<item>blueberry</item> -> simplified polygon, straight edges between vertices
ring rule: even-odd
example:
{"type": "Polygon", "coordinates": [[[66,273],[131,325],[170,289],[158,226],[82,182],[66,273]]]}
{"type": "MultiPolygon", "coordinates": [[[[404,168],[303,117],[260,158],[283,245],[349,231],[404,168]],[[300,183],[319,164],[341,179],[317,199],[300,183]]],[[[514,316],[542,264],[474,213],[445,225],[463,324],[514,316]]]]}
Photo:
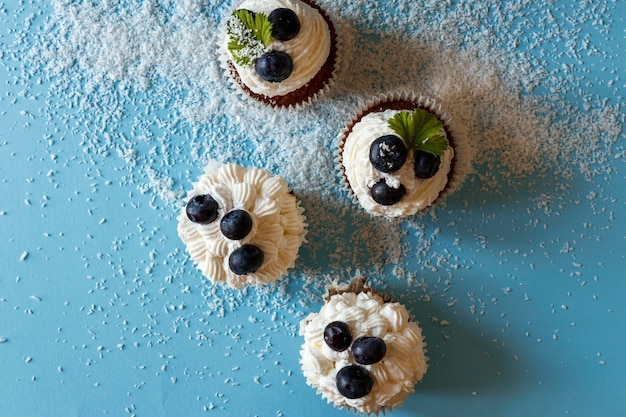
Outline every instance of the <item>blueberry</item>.
{"type": "Polygon", "coordinates": [[[358,365],[350,365],[341,369],[336,376],[336,384],[339,392],[347,398],[352,399],[362,398],[370,392],[373,386],[373,380],[368,370],[358,365]]]}
{"type": "Polygon", "coordinates": [[[277,8],[270,13],[268,17],[273,26],[272,29],[272,35],[276,40],[283,41],[287,41],[293,39],[300,32],[300,22],[296,13],[290,9],[286,8],[277,8]]]}
{"type": "Polygon", "coordinates": [[[350,346],[352,339],[351,333],[348,325],[344,322],[338,321],[334,321],[327,325],[324,331],[324,338],[325,342],[329,347],[335,351],[340,352],[346,350],[350,346]]]}
{"type": "Polygon", "coordinates": [[[210,223],[216,219],[218,215],[218,204],[208,193],[203,195],[196,195],[189,200],[186,207],[186,214],[190,221],[200,224],[206,224],[210,223]]]}
{"type": "Polygon", "coordinates": [[[388,186],[384,179],[383,179],[373,185],[370,191],[371,196],[374,201],[379,204],[384,205],[392,205],[397,203],[404,197],[405,193],[405,187],[401,184],[399,188],[392,188],[388,186]]]}
{"type": "Polygon", "coordinates": [[[385,173],[390,173],[399,170],[405,162],[408,154],[406,146],[400,137],[393,135],[386,135],[378,138],[373,142],[370,148],[369,157],[371,164],[378,170],[385,173]]]}
{"type": "Polygon", "coordinates": [[[264,252],[258,247],[251,244],[246,244],[233,251],[229,257],[229,267],[234,274],[243,275],[254,272],[260,268],[264,260],[264,252]]]}
{"type": "Polygon", "coordinates": [[[259,76],[264,80],[270,82],[280,82],[285,80],[291,75],[293,68],[293,63],[291,58],[287,53],[280,51],[270,51],[265,53],[256,60],[255,68],[259,76]]]}
{"type": "Polygon", "coordinates": [[[386,344],[381,338],[373,336],[363,336],[354,340],[351,350],[354,358],[357,363],[365,365],[368,365],[376,363],[382,360],[386,353],[386,344]]]}
{"type": "Polygon", "coordinates": [[[239,240],[244,238],[248,235],[252,228],[252,219],[249,213],[244,210],[237,209],[229,212],[221,219],[220,225],[220,229],[223,235],[229,239],[234,240],[239,240]]]}
{"type": "Polygon", "coordinates": [[[435,175],[439,168],[440,164],[441,158],[431,153],[419,150],[415,153],[414,173],[417,178],[426,179],[430,178],[435,175]]]}

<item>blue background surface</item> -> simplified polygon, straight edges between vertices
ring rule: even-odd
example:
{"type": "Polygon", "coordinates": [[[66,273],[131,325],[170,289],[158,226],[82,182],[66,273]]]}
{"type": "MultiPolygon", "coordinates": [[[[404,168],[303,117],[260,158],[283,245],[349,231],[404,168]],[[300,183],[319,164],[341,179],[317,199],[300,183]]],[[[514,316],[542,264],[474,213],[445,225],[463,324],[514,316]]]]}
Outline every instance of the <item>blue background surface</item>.
{"type": "MultiPolygon", "coordinates": [[[[204,282],[188,259],[175,231],[177,210],[145,179],[155,165],[174,179],[173,192],[183,192],[202,170],[191,157],[197,137],[238,132],[234,122],[217,114],[210,123],[185,122],[177,127],[174,147],[163,134],[171,115],[165,90],[120,91],[85,101],[58,86],[81,79],[80,69],[51,77],[29,53],[33,38],[45,32],[51,6],[25,2],[0,6],[0,58],[0,313],[0,416],[233,416],[341,416],[347,414],[324,403],[306,383],[299,370],[298,320],[320,307],[324,281],[334,277],[348,279],[354,271],[351,259],[338,260],[318,247],[304,248],[294,272],[277,287],[231,291],[204,282]],[[125,110],[100,127],[89,114],[106,107],[108,99],[125,110]],[[126,136],[141,157],[130,163],[107,141],[117,141],[126,136]],[[137,115],[166,123],[137,124],[137,115]],[[305,276],[308,272],[323,277],[318,284],[305,276]],[[168,164],[154,162],[168,156],[168,164]],[[143,134],[149,139],[132,141],[143,134]],[[118,100],[128,94],[133,100],[118,100]]],[[[626,200],[623,131],[614,143],[600,145],[611,154],[591,179],[576,171],[566,180],[558,175],[519,179],[520,187],[508,189],[505,174],[489,173],[501,192],[485,195],[480,165],[448,203],[446,209],[403,225],[405,250],[401,259],[406,271],[415,271],[417,283],[395,277],[392,263],[373,270],[384,289],[407,305],[424,328],[431,365],[423,381],[394,416],[626,416],[626,317],[623,299],[626,294],[626,200]],[[420,248],[420,234],[428,236],[429,249],[420,248]],[[537,201],[545,194],[553,197],[544,207],[537,201]]],[[[578,37],[604,53],[576,57],[555,58],[573,47],[557,36],[540,49],[531,46],[540,28],[531,19],[551,11],[556,16],[569,7],[592,7],[585,3],[550,2],[520,11],[519,44],[502,46],[503,53],[543,62],[545,71],[558,73],[566,64],[575,67],[560,97],[582,113],[590,96],[614,108],[623,124],[626,2],[596,1],[593,7],[608,9],[609,33],[595,31],[596,21],[576,28],[578,37]]],[[[355,206],[345,210],[347,197],[337,194],[342,203],[325,203],[343,227],[337,232],[350,236],[369,221],[355,206]]],[[[256,162],[248,142],[232,143],[232,160],[243,163],[256,162]]],[[[311,245],[336,229],[312,220],[311,245]]],[[[553,94],[556,88],[546,82],[537,86],[533,94],[553,94]]],[[[370,268],[367,250],[355,255],[365,273],[370,268]]],[[[303,196],[305,208],[316,199],[315,192],[303,196]]],[[[328,110],[322,104],[314,109],[322,119],[328,110]]],[[[70,91],[89,91],[86,85],[70,91]]],[[[265,167],[281,173],[280,166],[265,167]]],[[[387,2],[392,11],[398,2],[387,2]]]]}

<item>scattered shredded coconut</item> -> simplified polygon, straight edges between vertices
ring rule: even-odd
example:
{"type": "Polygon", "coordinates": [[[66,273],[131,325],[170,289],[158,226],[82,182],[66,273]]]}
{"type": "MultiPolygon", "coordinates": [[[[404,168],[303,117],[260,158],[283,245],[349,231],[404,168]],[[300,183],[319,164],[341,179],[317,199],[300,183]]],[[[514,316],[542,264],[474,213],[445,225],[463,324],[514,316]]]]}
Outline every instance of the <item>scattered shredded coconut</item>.
{"type": "MultiPolygon", "coordinates": [[[[593,185],[618,175],[612,166],[625,161],[624,132],[623,68],[617,66],[621,52],[606,47],[606,37],[624,36],[614,15],[618,2],[574,1],[547,9],[533,0],[498,2],[485,0],[425,1],[417,8],[408,0],[393,0],[388,7],[373,8],[368,2],[350,0],[324,1],[324,8],[341,22],[346,39],[343,60],[347,65],[328,95],[301,112],[279,111],[250,105],[231,89],[216,60],[217,30],[231,3],[214,0],[92,1],[52,0],[30,4],[37,12],[26,17],[14,12],[23,22],[19,31],[3,33],[0,62],[12,81],[21,85],[20,97],[42,102],[40,114],[26,109],[16,111],[28,123],[37,118],[48,121],[46,163],[55,167],[42,173],[54,188],[59,186],[58,172],[71,165],[94,179],[93,191],[122,184],[137,187],[125,204],[138,208],[133,194],[148,194],[151,208],[160,215],[160,229],[148,230],[138,219],[138,235],[117,236],[93,258],[83,255],[87,279],[93,286],[87,295],[106,294],[110,304],[105,307],[87,303],[77,311],[95,320],[114,320],[111,310],[136,305],[147,312],[144,323],[118,324],[125,341],[116,345],[120,352],[165,345],[184,331],[197,346],[211,346],[214,338],[227,338],[241,347],[244,330],[215,327],[222,317],[242,307],[255,307],[247,327],[260,325],[264,331],[297,335],[295,324],[309,305],[320,301],[326,282],[351,276],[358,266],[378,289],[396,284],[389,277],[405,280],[408,291],[400,297],[467,314],[478,322],[491,310],[499,312],[502,305],[485,285],[464,296],[453,284],[485,272],[473,253],[488,252],[505,267],[514,259],[529,268],[487,278],[497,281],[490,289],[534,306],[543,294],[514,289],[527,273],[537,274],[533,263],[524,263],[524,257],[535,250],[560,266],[564,279],[577,280],[592,266],[575,258],[582,233],[603,235],[594,225],[572,225],[575,231],[533,242],[523,250],[511,248],[511,234],[550,230],[544,219],[564,213],[568,205],[591,204],[596,214],[612,221],[620,213],[604,212],[602,204],[620,204],[600,188],[579,194],[577,203],[566,199],[576,180],[593,185]],[[395,221],[368,218],[338,191],[332,141],[361,101],[396,88],[410,88],[436,98],[458,123],[465,125],[476,148],[475,169],[448,204],[423,218],[395,221]],[[201,280],[176,241],[166,238],[175,228],[175,216],[187,190],[209,159],[257,166],[283,176],[301,200],[309,223],[309,240],[292,275],[276,285],[236,293],[201,280]],[[158,248],[147,262],[124,260],[124,245],[135,244],[158,248]],[[54,144],[66,140],[83,150],[81,162],[68,161],[54,144]],[[97,169],[104,157],[118,176],[104,179],[97,169]],[[88,269],[97,261],[110,268],[109,281],[88,269]],[[463,217],[480,215],[485,229],[465,227],[463,217]],[[600,75],[585,82],[589,64],[603,69],[600,75]],[[453,246],[443,248],[441,235],[458,235],[453,246]],[[204,304],[189,307],[175,298],[198,299],[204,304]],[[113,295],[113,282],[122,283],[124,289],[113,295]],[[42,84],[47,86],[47,95],[34,94],[42,84]],[[158,294],[147,289],[147,283],[161,287],[158,294]],[[170,332],[158,323],[170,319],[170,332]]],[[[171,382],[215,377],[209,370],[186,369],[168,377],[171,382]]],[[[100,346],[86,343],[72,348],[94,353],[94,359],[81,356],[88,367],[110,352],[100,346]]],[[[59,251],[72,251],[64,232],[49,230],[45,237],[59,240],[59,251]]],[[[207,409],[222,408],[229,402],[225,394],[217,393],[207,409]]],[[[447,328],[442,340],[453,337],[458,328],[444,320],[434,322],[447,328]]],[[[0,5],[0,22],[6,20],[14,5],[0,5]]],[[[39,197],[28,194],[23,208],[33,210],[39,197]]],[[[93,211],[103,224],[114,217],[93,211]]],[[[521,329],[520,333],[540,344],[542,340],[521,329]]],[[[253,352],[261,362],[267,352],[253,352]]],[[[164,364],[160,372],[174,372],[164,364]]],[[[223,357],[234,356],[232,347],[223,357]]],[[[85,198],[77,193],[67,199],[85,198]]],[[[81,242],[74,249],[81,256],[81,242]]],[[[125,412],[135,414],[133,404],[125,412]]]]}

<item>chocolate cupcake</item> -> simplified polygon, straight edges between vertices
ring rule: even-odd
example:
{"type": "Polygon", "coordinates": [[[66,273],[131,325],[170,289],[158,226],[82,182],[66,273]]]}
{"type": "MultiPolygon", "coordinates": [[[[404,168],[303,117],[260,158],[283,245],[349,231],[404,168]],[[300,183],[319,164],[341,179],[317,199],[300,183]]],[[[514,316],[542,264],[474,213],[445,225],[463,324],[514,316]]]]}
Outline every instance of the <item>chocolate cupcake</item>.
{"type": "Polygon", "coordinates": [[[461,130],[454,126],[451,118],[434,100],[409,92],[398,92],[381,96],[365,105],[340,133],[337,146],[337,161],[340,174],[340,181],[356,202],[372,215],[390,217],[399,217],[413,215],[443,201],[449,195],[459,187],[468,172],[471,160],[461,130]]]}
{"type": "Polygon", "coordinates": [[[245,0],[227,17],[220,48],[220,57],[221,65],[233,83],[247,95],[255,100],[273,107],[296,107],[314,101],[323,95],[334,82],[340,63],[341,44],[338,26],[321,7],[311,0],[245,0]]]}
{"type": "Polygon", "coordinates": [[[307,384],[315,388],[321,396],[336,407],[365,414],[377,414],[392,410],[402,405],[405,398],[414,391],[415,384],[421,380],[427,369],[427,361],[422,333],[418,323],[409,319],[409,314],[404,306],[377,293],[366,286],[364,277],[357,277],[348,285],[333,285],[329,287],[324,304],[318,313],[311,313],[300,323],[300,334],[305,338],[301,350],[301,365],[307,384]]]}
{"type": "Polygon", "coordinates": [[[234,164],[225,165],[214,162],[205,167],[205,172],[189,193],[187,201],[178,218],[178,233],[198,269],[213,283],[224,283],[233,288],[270,283],[285,275],[288,269],[293,267],[306,232],[305,217],[299,203],[282,178],[257,168],[248,169],[234,164]]]}

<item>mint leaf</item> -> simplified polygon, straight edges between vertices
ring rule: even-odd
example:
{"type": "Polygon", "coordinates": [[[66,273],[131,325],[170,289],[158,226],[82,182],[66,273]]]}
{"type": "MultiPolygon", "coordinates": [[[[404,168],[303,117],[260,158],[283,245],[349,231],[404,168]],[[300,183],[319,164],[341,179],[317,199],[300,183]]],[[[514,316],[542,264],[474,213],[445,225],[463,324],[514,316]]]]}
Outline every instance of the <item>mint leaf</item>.
{"type": "Polygon", "coordinates": [[[400,112],[394,115],[388,122],[389,127],[404,140],[410,149],[420,150],[431,153],[436,156],[440,156],[448,149],[448,142],[443,129],[443,124],[434,114],[422,109],[416,109],[411,112],[407,111],[400,112]]]}
{"type": "Polygon", "coordinates": [[[388,122],[389,127],[403,139],[405,143],[410,144],[410,140],[412,128],[411,113],[407,112],[400,112],[393,116],[388,122]]]}
{"type": "Polygon", "coordinates": [[[247,29],[252,30],[254,38],[262,43],[266,48],[273,41],[272,32],[272,28],[273,26],[266,15],[262,13],[254,13],[248,10],[241,9],[239,10],[235,10],[233,14],[239,18],[247,29]]]}
{"type": "Polygon", "coordinates": [[[235,62],[240,65],[245,66],[253,65],[256,60],[267,51],[267,47],[273,42],[272,29],[272,24],[266,15],[261,13],[254,13],[248,10],[242,9],[234,11],[227,23],[227,33],[229,40],[227,46],[235,62]]]}

